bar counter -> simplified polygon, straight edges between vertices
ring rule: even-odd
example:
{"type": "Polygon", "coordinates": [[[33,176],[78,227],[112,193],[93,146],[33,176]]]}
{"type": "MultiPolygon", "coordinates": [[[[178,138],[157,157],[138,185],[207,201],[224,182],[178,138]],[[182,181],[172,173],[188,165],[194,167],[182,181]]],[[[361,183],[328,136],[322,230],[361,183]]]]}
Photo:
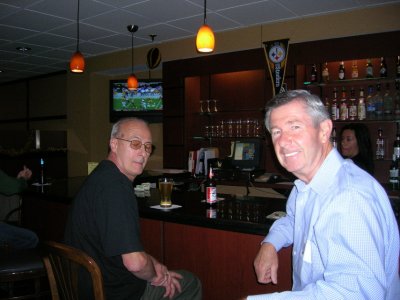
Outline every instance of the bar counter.
{"type": "MultiPolygon", "coordinates": [[[[150,207],[159,204],[160,197],[158,190],[153,188],[148,192],[136,194],[139,208],[140,216],[144,218],[190,225],[259,235],[264,236],[268,231],[274,221],[266,217],[277,211],[285,211],[286,199],[218,194],[218,201],[214,208],[210,209],[206,204],[202,193],[194,191],[180,191],[175,188],[172,194],[172,203],[182,207],[174,209],[155,209],[150,207]]],[[[24,195],[24,205],[28,205],[29,198],[39,198],[43,201],[63,204],[69,206],[86,177],[75,177],[73,178],[56,180],[49,185],[41,186],[31,186],[24,195]]],[[[25,210],[25,216],[29,212],[25,210]]]]}

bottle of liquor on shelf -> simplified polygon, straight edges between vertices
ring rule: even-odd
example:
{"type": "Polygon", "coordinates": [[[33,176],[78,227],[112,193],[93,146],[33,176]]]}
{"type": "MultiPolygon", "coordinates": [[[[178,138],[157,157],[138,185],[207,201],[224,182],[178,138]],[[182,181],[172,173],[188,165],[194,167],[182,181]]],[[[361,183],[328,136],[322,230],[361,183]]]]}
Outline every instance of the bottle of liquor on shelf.
{"type": "Polygon", "coordinates": [[[336,86],[333,90],[333,97],[331,103],[331,117],[333,121],[335,121],[339,119],[339,110],[337,98],[337,91],[336,86]]]}
{"type": "Polygon", "coordinates": [[[328,64],[329,63],[325,62],[324,67],[322,71],[322,80],[325,84],[326,83],[329,81],[329,73],[328,64]]]}
{"type": "Polygon", "coordinates": [[[373,75],[373,66],[371,60],[372,59],[367,59],[366,68],[366,78],[371,78],[375,77],[373,75]]]}
{"type": "Polygon", "coordinates": [[[383,98],[384,115],[391,115],[393,112],[393,99],[390,92],[390,84],[388,83],[387,82],[385,92],[383,98]]]}
{"type": "Polygon", "coordinates": [[[397,56],[396,71],[396,78],[400,78],[400,56],[397,56]]]}
{"type": "Polygon", "coordinates": [[[353,61],[352,64],[352,71],[351,76],[354,80],[355,79],[359,77],[358,68],[357,61],[353,61]]]}
{"type": "Polygon", "coordinates": [[[208,177],[204,185],[205,192],[205,196],[206,204],[211,206],[216,204],[217,202],[217,186],[216,181],[215,181],[212,167],[210,167],[209,170],[208,177]]]}
{"type": "Polygon", "coordinates": [[[381,128],[379,128],[378,131],[378,136],[376,140],[376,159],[379,160],[383,160],[385,156],[385,141],[383,136],[383,132],[381,128]]]}
{"type": "Polygon", "coordinates": [[[366,115],[367,119],[371,119],[375,117],[375,107],[373,91],[373,86],[369,84],[367,92],[366,105],[366,115]]]}
{"type": "Polygon", "coordinates": [[[393,154],[392,161],[390,166],[389,175],[389,182],[392,190],[398,190],[399,188],[399,166],[398,159],[395,154],[393,154]]]}
{"type": "Polygon", "coordinates": [[[342,61],[339,66],[338,76],[339,80],[345,80],[345,70],[344,61],[342,61]]]}
{"type": "Polygon", "coordinates": [[[347,98],[346,91],[345,87],[342,87],[341,97],[340,102],[340,114],[339,116],[340,120],[347,120],[349,116],[349,109],[347,103],[347,98]]]}
{"type": "Polygon", "coordinates": [[[333,127],[331,135],[331,142],[334,148],[337,148],[337,140],[336,131],[336,127],[333,127]]]}
{"type": "Polygon", "coordinates": [[[381,57],[380,69],[379,74],[380,72],[380,77],[384,77],[383,78],[387,77],[387,66],[386,61],[384,57],[381,57]]]}
{"type": "Polygon", "coordinates": [[[325,101],[324,104],[327,111],[330,112],[331,111],[330,108],[330,104],[329,97],[325,97],[325,101]]]}
{"type": "Polygon", "coordinates": [[[394,111],[395,115],[400,115],[400,80],[398,81],[396,81],[395,84],[396,89],[393,100],[394,104],[394,111]]]}
{"type": "Polygon", "coordinates": [[[352,87],[350,91],[349,106],[348,110],[349,112],[349,120],[356,120],[357,118],[357,106],[355,92],[354,88],[352,87]]]}
{"type": "Polygon", "coordinates": [[[396,129],[396,138],[393,144],[393,155],[395,155],[396,159],[396,160],[400,159],[400,129],[399,127],[400,125],[398,121],[396,124],[397,131],[396,129]]]}
{"type": "Polygon", "coordinates": [[[364,89],[362,88],[360,88],[358,101],[357,108],[357,114],[358,120],[362,120],[366,119],[366,108],[364,94],[364,89]]]}
{"type": "Polygon", "coordinates": [[[376,93],[374,97],[375,109],[375,114],[379,117],[381,117],[383,114],[384,109],[383,108],[383,98],[381,94],[381,86],[379,82],[376,86],[376,93]]]}
{"type": "Polygon", "coordinates": [[[310,81],[313,83],[317,82],[317,69],[316,64],[313,64],[311,70],[311,74],[310,81]]]}

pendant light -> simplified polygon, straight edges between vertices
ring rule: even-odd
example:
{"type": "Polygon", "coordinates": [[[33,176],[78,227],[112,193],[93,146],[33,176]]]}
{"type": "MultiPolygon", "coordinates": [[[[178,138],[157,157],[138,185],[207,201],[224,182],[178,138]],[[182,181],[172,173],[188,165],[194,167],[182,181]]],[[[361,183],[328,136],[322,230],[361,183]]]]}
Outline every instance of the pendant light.
{"type": "Polygon", "coordinates": [[[138,30],[138,26],[136,25],[128,25],[127,28],[129,32],[131,32],[132,37],[131,44],[131,73],[127,80],[127,85],[129,90],[133,90],[138,88],[138,80],[135,74],[134,73],[134,49],[133,45],[134,37],[134,33],[138,30]]]}
{"type": "Polygon", "coordinates": [[[204,0],[204,22],[202,26],[200,28],[197,34],[196,41],[196,45],[197,51],[198,51],[202,53],[210,53],[214,51],[215,41],[214,33],[213,32],[211,28],[206,23],[206,0],[204,0]]]}
{"type": "Polygon", "coordinates": [[[78,0],[77,17],[77,42],[76,51],[73,55],[70,60],[70,71],[74,73],[80,73],[84,72],[85,67],[85,63],[84,58],[80,51],[79,50],[79,18],[80,4],[80,0],[78,0]]]}

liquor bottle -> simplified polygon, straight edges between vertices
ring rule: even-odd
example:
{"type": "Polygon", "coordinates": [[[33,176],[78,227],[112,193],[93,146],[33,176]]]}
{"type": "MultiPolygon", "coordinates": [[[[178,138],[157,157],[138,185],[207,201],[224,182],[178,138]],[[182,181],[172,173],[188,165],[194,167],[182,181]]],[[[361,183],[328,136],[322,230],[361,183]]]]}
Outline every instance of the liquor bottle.
{"type": "Polygon", "coordinates": [[[368,88],[366,102],[366,115],[367,119],[370,119],[374,118],[375,114],[375,106],[373,92],[373,86],[369,84],[368,88]]]}
{"type": "Polygon", "coordinates": [[[207,205],[215,205],[217,201],[217,188],[215,179],[214,179],[212,167],[210,167],[208,177],[204,185],[206,197],[205,197],[207,205]]]}
{"type": "Polygon", "coordinates": [[[342,87],[342,90],[340,102],[340,111],[339,116],[340,120],[347,120],[349,116],[347,101],[346,91],[345,87],[342,87]]]}
{"type": "Polygon", "coordinates": [[[333,97],[331,103],[331,117],[333,121],[338,120],[339,118],[339,111],[337,99],[337,90],[335,87],[333,90],[333,97]]]}
{"type": "Polygon", "coordinates": [[[362,120],[366,119],[366,108],[364,94],[364,89],[362,88],[360,88],[358,102],[357,108],[357,112],[358,120],[362,120]]]}
{"type": "Polygon", "coordinates": [[[396,134],[396,138],[393,144],[393,155],[395,155],[396,159],[396,160],[400,159],[400,130],[399,125],[400,125],[397,121],[396,125],[397,127],[396,134]]]}
{"type": "Polygon", "coordinates": [[[385,156],[385,143],[383,135],[383,132],[381,128],[379,128],[378,131],[378,136],[376,140],[376,159],[379,160],[383,160],[385,156]]]}
{"type": "Polygon", "coordinates": [[[392,161],[390,166],[389,175],[389,182],[392,190],[398,190],[399,188],[399,170],[398,159],[395,154],[393,154],[392,161]]]}
{"type": "Polygon", "coordinates": [[[393,98],[394,106],[394,112],[396,115],[400,115],[400,81],[396,81],[395,83],[396,91],[394,95],[394,100],[393,98]]]}
{"type": "Polygon", "coordinates": [[[325,100],[324,105],[327,111],[330,112],[330,102],[328,97],[325,97],[325,100]]]}
{"type": "Polygon", "coordinates": [[[379,117],[383,115],[383,98],[381,94],[381,86],[379,82],[376,86],[376,92],[374,97],[375,109],[375,114],[379,117]]]}
{"type": "Polygon", "coordinates": [[[400,56],[397,56],[396,71],[396,78],[400,78],[400,56]]]}
{"type": "Polygon", "coordinates": [[[327,83],[329,80],[329,73],[328,64],[326,61],[323,69],[322,72],[322,78],[323,82],[327,83]]]}
{"type": "Polygon", "coordinates": [[[384,77],[383,78],[387,77],[387,66],[386,61],[384,57],[381,57],[380,70],[380,77],[384,77]]]}
{"type": "Polygon", "coordinates": [[[373,75],[373,66],[371,60],[372,59],[367,59],[366,68],[366,78],[371,78],[375,77],[373,75]]]}
{"type": "Polygon", "coordinates": [[[349,105],[349,120],[356,120],[357,118],[357,106],[355,92],[354,88],[352,87],[350,92],[349,105]]]}
{"type": "Polygon", "coordinates": [[[345,80],[345,71],[344,62],[342,61],[339,66],[338,76],[339,80],[345,80]]]}
{"type": "Polygon", "coordinates": [[[334,148],[337,148],[337,140],[336,131],[336,127],[333,127],[331,135],[331,142],[334,148]]]}
{"type": "Polygon", "coordinates": [[[357,61],[353,61],[352,66],[352,70],[351,77],[354,79],[359,77],[358,68],[357,61]]]}
{"type": "Polygon", "coordinates": [[[317,69],[316,64],[314,64],[312,65],[311,74],[310,81],[313,83],[317,82],[317,69]]]}
{"type": "Polygon", "coordinates": [[[390,85],[388,82],[386,85],[386,89],[383,98],[384,114],[387,115],[391,115],[393,112],[393,99],[390,93],[390,85]]]}

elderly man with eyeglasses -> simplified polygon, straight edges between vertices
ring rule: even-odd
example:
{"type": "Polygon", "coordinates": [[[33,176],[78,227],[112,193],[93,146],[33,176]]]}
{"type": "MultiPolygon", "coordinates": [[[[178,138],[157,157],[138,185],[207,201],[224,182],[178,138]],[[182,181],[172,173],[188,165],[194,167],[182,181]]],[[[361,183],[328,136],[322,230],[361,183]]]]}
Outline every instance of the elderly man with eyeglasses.
{"type": "MultiPolygon", "coordinates": [[[[151,132],[147,123],[141,119],[133,118],[119,120],[113,127],[109,143],[109,153],[107,159],[102,161],[89,176],[75,198],[70,213],[65,234],[65,242],[86,252],[97,262],[102,271],[107,299],[166,299],[202,299],[201,284],[198,278],[190,272],[184,271],[171,271],[146,252],[140,240],[138,208],[132,183],[136,176],[142,173],[153,149],[151,132]]],[[[87,274],[81,274],[79,285],[80,299],[92,299],[91,281],[87,274]]]]}

